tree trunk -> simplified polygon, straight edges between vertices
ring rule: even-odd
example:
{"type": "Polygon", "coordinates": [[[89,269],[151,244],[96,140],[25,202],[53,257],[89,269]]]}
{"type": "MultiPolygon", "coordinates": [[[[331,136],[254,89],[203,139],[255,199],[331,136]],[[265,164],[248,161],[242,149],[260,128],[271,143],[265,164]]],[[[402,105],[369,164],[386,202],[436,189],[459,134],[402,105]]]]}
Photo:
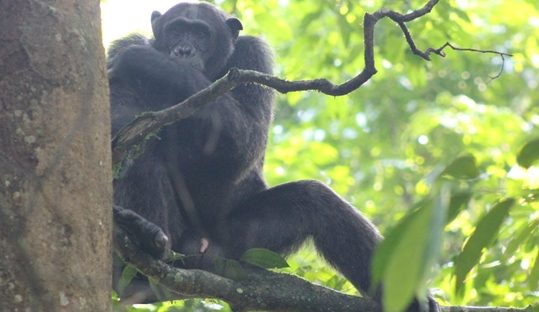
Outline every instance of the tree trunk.
{"type": "Polygon", "coordinates": [[[111,257],[111,177],[108,97],[100,23],[99,1],[45,0],[0,0],[0,311],[110,311],[111,257]]]}

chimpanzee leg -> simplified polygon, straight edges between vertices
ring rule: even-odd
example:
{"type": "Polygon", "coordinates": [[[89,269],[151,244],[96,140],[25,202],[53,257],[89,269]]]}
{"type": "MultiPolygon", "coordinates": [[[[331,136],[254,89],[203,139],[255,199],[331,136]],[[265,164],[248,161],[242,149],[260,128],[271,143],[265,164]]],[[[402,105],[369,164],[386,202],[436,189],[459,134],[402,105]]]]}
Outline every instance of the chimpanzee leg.
{"type": "Polygon", "coordinates": [[[255,247],[262,247],[282,253],[289,253],[298,247],[310,235],[320,253],[361,291],[365,293],[369,290],[370,282],[370,263],[375,246],[380,241],[381,237],[374,226],[348,203],[326,186],[317,181],[299,181],[278,186],[262,192],[242,203],[238,209],[234,210],[226,221],[228,229],[226,236],[225,251],[229,257],[239,257],[245,250],[255,247]]]}

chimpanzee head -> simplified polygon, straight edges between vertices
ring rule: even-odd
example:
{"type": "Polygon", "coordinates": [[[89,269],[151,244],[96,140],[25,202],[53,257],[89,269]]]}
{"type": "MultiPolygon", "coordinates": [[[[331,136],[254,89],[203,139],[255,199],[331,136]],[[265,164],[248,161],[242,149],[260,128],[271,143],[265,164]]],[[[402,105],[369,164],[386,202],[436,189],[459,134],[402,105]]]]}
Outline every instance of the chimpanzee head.
{"type": "Polygon", "coordinates": [[[240,32],[243,28],[241,22],[237,19],[228,15],[210,4],[204,3],[181,3],[176,5],[163,14],[155,11],[151,15],[153,33],[155,38],[154,47],[158,50],[169,55],[182,63],[186,62],[205,73],[209,79],[213,79],[224,70],[228,60],[234,49],[235,42],[240,32]]]}

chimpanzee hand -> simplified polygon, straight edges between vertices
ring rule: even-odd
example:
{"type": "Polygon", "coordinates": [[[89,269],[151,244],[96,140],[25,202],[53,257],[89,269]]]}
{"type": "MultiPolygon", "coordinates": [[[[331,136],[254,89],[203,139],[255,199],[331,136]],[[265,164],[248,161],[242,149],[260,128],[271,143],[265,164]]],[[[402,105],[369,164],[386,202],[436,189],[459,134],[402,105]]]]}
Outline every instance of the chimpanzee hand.
{"type": "Polygon", "coordinates": [[[126,232],[131,240],[141,248],[145,252],[156,258],[161,259],[168,255],[170,251],[170,243],[169,239],[165,234],[160,227],[149,221],[131,210],[122,208],[118,206],[114,205],[114,223],[126,232]]]}

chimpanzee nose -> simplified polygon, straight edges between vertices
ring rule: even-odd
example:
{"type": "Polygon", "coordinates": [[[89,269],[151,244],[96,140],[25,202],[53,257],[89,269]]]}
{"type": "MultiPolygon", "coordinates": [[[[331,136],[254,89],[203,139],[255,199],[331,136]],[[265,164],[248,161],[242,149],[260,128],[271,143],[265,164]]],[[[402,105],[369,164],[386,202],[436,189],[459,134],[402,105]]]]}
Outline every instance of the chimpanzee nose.
{"type": "Polygon", "coordinates": [[[173,53],[176,56],[185,57],[189,57],[193,55],[194,53],[194,51],[192,47],[188,46],[178,46],[174,48],[173,53]]]}

